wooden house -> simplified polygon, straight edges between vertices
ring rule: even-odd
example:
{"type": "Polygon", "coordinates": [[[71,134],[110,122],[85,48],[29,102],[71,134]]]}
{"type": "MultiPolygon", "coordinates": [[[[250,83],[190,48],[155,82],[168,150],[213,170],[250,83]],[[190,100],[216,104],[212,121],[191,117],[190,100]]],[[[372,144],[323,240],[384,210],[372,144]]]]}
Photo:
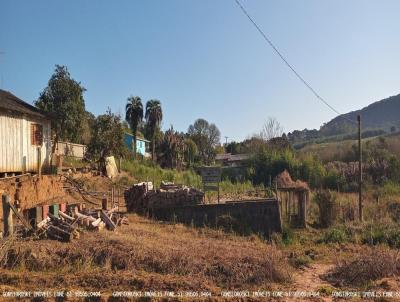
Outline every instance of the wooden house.
{"type": "Polygon", "coordinates": [[[30,172],[36,173],[49,167],[51,152],[51,123],[49,118],[39,109],[23,101],[8,91],[0,90],[0,176],[6,176],[30,172]]]}

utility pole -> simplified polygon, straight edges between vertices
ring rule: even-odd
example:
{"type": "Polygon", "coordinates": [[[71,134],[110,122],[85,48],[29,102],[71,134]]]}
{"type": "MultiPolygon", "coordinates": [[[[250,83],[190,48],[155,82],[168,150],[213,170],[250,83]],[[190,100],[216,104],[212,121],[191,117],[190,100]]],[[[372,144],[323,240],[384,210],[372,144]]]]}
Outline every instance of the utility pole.
{"type": "Polygon", "coordinates": [[[359,189],[359,221],[362,222],[363,220],[363,210],[362,191],[362,153],[361,134],[361,115],[357,115],[358,127],[358,147],[359,155],[358,153],[359,169],[358,181],[359,189]]]}

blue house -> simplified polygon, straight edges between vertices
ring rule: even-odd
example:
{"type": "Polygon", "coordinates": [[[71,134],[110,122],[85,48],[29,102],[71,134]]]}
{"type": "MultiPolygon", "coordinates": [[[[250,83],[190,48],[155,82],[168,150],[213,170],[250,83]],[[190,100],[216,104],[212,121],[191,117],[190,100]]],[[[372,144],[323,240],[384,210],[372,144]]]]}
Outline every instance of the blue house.
{"type": "MultiPolygon", "coordinates": [[[[149,148],[149,143],[151,142],[142,138],[137,137],[136,140],[136,150],[137,154],[139,154],[147,158],[147,157],[151,157],[151,154],[148,152],[149,148]]],[[[134,135],[127,133],[125,133],[124,140],[127,147],[129,151],[133,152],[134,135]]]]}

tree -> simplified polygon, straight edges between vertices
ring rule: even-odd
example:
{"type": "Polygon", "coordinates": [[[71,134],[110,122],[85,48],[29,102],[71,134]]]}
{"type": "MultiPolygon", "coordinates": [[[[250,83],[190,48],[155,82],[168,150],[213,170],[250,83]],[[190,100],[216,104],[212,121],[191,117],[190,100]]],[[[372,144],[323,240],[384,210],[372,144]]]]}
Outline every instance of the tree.
{"type": "Polygon", "coordinates": [[[196,143],[202,161],[207,164],[211,163],[215,156],[215,147],[219,145],[220,141],[220,132],[218,128],[217,128],[215,124],[210,124],[204,119],[199,118],[195,121],[193,125],[190,125],[188,129],[188,134],[191,139],[196,143]]]}
{"type": "Polygon", "coordinates": [[[109,108],[106,114],[100,115],[96,118],[94,124],[93,128],[92,137],[88,147],[87,155],[91,158],[95,160],[99,160],[103,166],[105,162],[105,158],[112,155],[120,157],[126,154],[126,148],[124,142],[124,133],[122,125],[120,116],[113,114],[109,108]]]}
{"type": "Polygon", "coordinates": [[[198,153],[198,149],[196,144],[192,139],[188,138],[187,137],[184,141],[185,147],[186,153],[185,151],[186,156],[186,160],[189,167],[191,166],[195,159],[198,153]]]}
{"type": "Polygon", "coordinates": [[[38,100],[35,103],[36,106],[49,114],[52,124],[52,130],[55,137],[52,152],[55,153],[55,147],[59,140],[67,140],[65,141],[80,143],[82,139],[83,127],[83,122],[86,116],[85,105],[83,95],[85,88],[78,82],[71,78],[71,76],[66,66],[56,65],[55,70],[48,83],[48,85],[41,93],[38,100]]]}
{"type": "Polygon", "coordinates": [[[132,96],[128,98],[126,108],[126,120],[128,123],[132,131],[134,140],[134,144],[133,148],[134,152],[134,158],[136,158],[136,148],[137,150],[136,141],[138,127],[142,121],[143,117],[143,106],[140,97],[136,96],[134,97],[132,96]]]}
{"type": "Polygon", "coordinates": [[[146,104],[146,111],[145,116],[149,129],[152,142],[152,156],[153,162],[155,159],[155,138],[156,132],[160,125],[163,117],[161,103],[159,100],[153,99],[154,100],[149,100],[146,104]]]}
{"type": "Polygon", "coordinates": [[[276,118],[271,117],[270,116],[264,124],[260,133],[260,137],[265,140],[268,141],[272,139],[277,137],[281,137],[283,133],[283,128],[276,118]]]}
{"type": "Polygon", "coordinates": [[[165,160],[166,165],[170,168],[175,168],[175,167],[179,170],[182,166],[185,148],[184,139],[184,135],[174,130],[172,125],[164,134],[161,144],[162,156],[165,160]]]}
{"type": "Polygon", "coordinates": [[[89,144],[92,136],[92,130],[94,126],[95,120],[96,119],[95,116],[91,113],[87,111],[85,113],[85,117],[82,121],[82,132],[81,143],[87,145],[89,144]]]}

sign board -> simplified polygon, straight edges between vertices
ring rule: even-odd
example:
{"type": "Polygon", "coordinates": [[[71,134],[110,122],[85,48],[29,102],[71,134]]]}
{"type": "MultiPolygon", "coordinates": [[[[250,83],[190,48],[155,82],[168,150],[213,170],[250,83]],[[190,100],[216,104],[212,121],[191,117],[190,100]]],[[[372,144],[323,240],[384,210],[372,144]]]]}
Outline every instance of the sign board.
{"type": "Polygon", "coordinates": [[[217,183],[221,181],[221,168],[219,167],[203,167],[202,166],[201,171],[202,180],[204,184],[209,183],[217,183]]]}
{"type": "Polygon", "coordinates": [[[219,187],[219,183],[221,180],[221,171],[222,173],[221,167],[202,167],[201,170],[202,181],[204,186],[204,191],[218,191],[218,204],[220,200],[219,187]]]}

